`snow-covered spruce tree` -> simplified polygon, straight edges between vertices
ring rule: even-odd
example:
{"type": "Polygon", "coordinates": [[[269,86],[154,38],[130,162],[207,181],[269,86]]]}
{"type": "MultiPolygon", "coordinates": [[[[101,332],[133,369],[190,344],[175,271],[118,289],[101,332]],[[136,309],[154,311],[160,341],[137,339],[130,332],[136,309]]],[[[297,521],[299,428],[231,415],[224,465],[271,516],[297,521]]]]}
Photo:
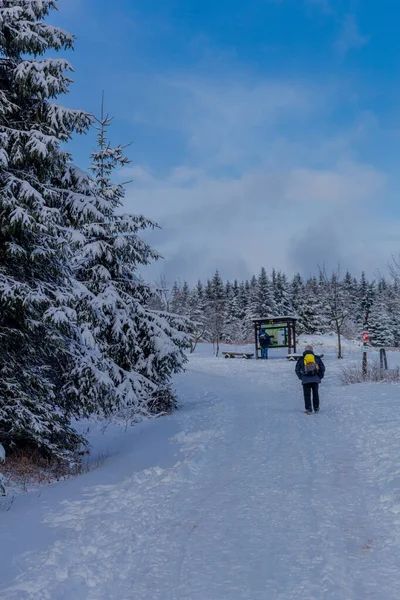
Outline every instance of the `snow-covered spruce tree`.
{"type": "Polygon", "coordinates": [[[400,262],[398,258],[397,259],[393,257],[390,267],[390,274],[393,281],[390,290],[390,302],[389,300],[390,311],[393,320],[394,336],[394,343],[395,347],[400,347],[400,262]]]}
{"type": "Polygon", "coordinates": [[[179,281],[175,281],[172,288],[171,295],[171,312],[175,314],[181,314],[182,306],[182,286],[180,282],[179,281]]]}
{"type": "Polygon", "coordinates": [[[290,302],[293,308],[294,314],[298,315],[298,311],[300,300],[304,290],[304,283],[303,279],[298,272],[293,278],[290,287],[290,302]]]}
{"type": "Polygon", "coordinates": [[[236,332],[235,329],[235,324],[232,319],[233,309],[232,304],[234,300],[233,287],[230,281],[227,281],[225,288],[225,297],[224,318],[223,329],[221,337],[224,342],[231,343],[235,341],[236,332]]]}
{"type": "Polygon", "coordinates": [[[191,291],[189,302],[189,313],[188,315],[192,325],[190,344],[190,350],[192,354],[194,352],[200,340],[205,340],[209,339],[209,333],[207,330],[206,305],[203,285],[201,281],[199,280],[194,290],[191,291]]]}
{"type": "Polygon", "coordinates": [[[185,281],[182,286],[181,293],[181,306],[180,310],[178,314],[186,316],[190,316],[190,288],[187,282],[185,281]]]}
{"type": "Polygon", "coordinates": [[[387,295],[386,299],[388,311],[391,317],[391,325],[392,329],[393,343],[394,347],[400,347],[400,290],[397,280],[391,284],[388,287],[386,294],[387,295]]]}
{"type": "MultiPolygon", "coordinates": [[[[62,143],[68,141],[74,132],[83,132],[90,124],[90,117],[81,111],[68,110],[53,102],[56,97],[68,91],[70,65],[65,59],[42,57],[48,51],[58,51],[72,48],[74,39],[71,35],[42,21],[56,5],[56,0],[0,0],[0,326],[0,441],[9,449],[27,445],[37,447],[49,455],[61,456],[65,451],[72,450],[82,441],[69,426],[69,413],[79,410],[77,406],[64,407],[62,393],[63,373],[76,350],[74,312],[71,308],[73,295],[70,270],[71,250],[64,212],[66,194],[61,182],[68,168],[69,154],[59,148],[62,143]]],[[[67,195],[73,196],[74,190],[70,188],[67,195]]]]}
{"type": "Polygon", "coordinates": [[[208,281],[205,291],[207,323],[207,328],[210,334],[214,347],[215,356],[218,356],[221,341],[223,341],[222,337],[224,329],[225,313],[226,297],[224,285],[221,277],[218,271],[216,271],[211,281],[208,281]]]}
{"type": "Polygon", "coordinates": [[[274,301],[272,288],[265,269],[266,268],[262,267],[258,278],[257,295],[257,305],[255,311],[257,317],[274,317],[276,314],[277,308],[274,301]]]}
{"type": "Polygon", "coordinates": [[[160,257],[138,234],[156,225],[142,216],[116,213],[121,206],[125,193],[124,185],[111,182],[114,169],[124,167],[129,161],[124,154],[124,146],[112,147],[107,139],[107,133],[111,120],[109,116],[102,116],[98,123],[98,142],[96,150],[92,154],[93,196],[96,218],[88,221],[82,230],[84,242],[76,258],[75,275],[85,291],[81,298],[79,314],[86,338],[92,337],[94,346],[99,349],[102,359],[102,369],[99,373],[99,384],[103,389],[98,408],[106,414],[119,413],[130,419],[141,414],[155,413],[173,408],[175,400],[171,387],[171,375],[181,370],[186,358],[183,350],[188,346],[186,321],[165,311],[150,310],[147,305],[152,291],[137,274],[138,268],[160,257]],[[104,383],[109,393],[104,394],[104,383]]]}
{"type": "Polygon", "coordinates": [[[234,279],[234,283],[226,286],[227,294],[225,310],[224,337],[224,341],[230,342],[243,343],[247,341],[247,337],[244,320],[245,310],[241,305],[240,292],[240,287],[238,281],[234,279]]]}
{"type": "Polygon", "coordinates": [[[276,310],[278,315],[285,316],[291,315],[293,311],[293,307],[291,303],[290,294],[290,288],[285,274],[280,271],[275,274],[274,295],[276,306],[276,310]]]}
{"type": "Polygon", "coordinates": [[[323,308],[320,297],[320,290],[317,279],[313,278],[308,280],[299,293],[296,298],[297,314],[299,319],[298,324],[298,329],[299,333],[314,334],[319,333],[323,330],[322,326],[323,318],[323,308]]]}
{"type": "Polygon", "coordinates": [[[378,294],[371,309],[369,320],[369,329],[371,345],[375,347],[392,347],[394,344],[394,330],[392,317],[389,311],[387,301],[387,297],[384,292],[388,290],[385,285],[385,290],[378,294]]]}
{"type": "Polygon", "coordinates": [[[373,307],[376,295],[375,283],[368,281],[364,272],[362,272],[361,278],[359,283],[356,297],[357,301],[355,309],[355,318],[359,335],[361,336],[362,330],[368,327],[369,317],[373,307]]]}
{"type": "Polygon", "coordinates": [[[346,338],[353,339],[357,338],[358,334],[359,334],[356,316],[358,305],[358,280],[352,277],[349,271],[347,271],[343,279],[342,284],[345,296],[347,299],[349,312],[349,316],[344,324],[343,333],[346,338]]]}
{"type": "Polygon", "coordinates": [[[248,299],[247,302],[245,318],[245,326],[247,334],[249,338],[254,330],[253,319],[260,316],[256,313],[259,309],[259,286],[258,281],[255,275],[253,275],[250,281],[245,281],[245,287],[248,299]]]}
{"type": "Polygon", "coordinates": [[[249,283],[243,281],[239,284],[238,297],[238,306],[240,322],[241,336],[241,341],[246,342],[251,340],[251,333],[250,329],[247,324],[246,317],[248,309],[249,297],[249,283]]]}

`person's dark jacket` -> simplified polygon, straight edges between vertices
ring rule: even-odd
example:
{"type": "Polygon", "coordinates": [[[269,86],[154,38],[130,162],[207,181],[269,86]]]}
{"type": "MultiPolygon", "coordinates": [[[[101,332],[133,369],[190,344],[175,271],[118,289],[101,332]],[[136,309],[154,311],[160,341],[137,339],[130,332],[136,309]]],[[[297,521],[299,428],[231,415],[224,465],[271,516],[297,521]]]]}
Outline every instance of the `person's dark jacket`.
{"type": "Polygon", "coordinates": [[[309,383],[320,383],[323,378],[325,374],[325,366],[320,357],[316,356],[313,352],[309,351],[305,351],[302,357],[298,359],[296,366],[296,374],[298,378],[302,381],[302,384],[309,383]],[[315,361],[318,367],[318,374],[314,375],[306,375],[304,367],[304,357],[308,354],[313,354],[315,358],[315,361]]]}
{"type": "Polygon", "coordinates": [[[271,342],[271,337],[267,334],[262,333],[259,338],[260,345],[262,348],[269,347],[271,342]]]}

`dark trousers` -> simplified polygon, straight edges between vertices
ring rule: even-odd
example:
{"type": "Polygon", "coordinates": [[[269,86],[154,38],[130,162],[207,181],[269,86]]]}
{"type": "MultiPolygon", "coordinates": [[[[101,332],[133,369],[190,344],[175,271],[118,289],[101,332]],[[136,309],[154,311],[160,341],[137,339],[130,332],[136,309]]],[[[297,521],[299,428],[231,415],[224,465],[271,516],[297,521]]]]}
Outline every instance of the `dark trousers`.
{"type": "Polygon", "coordinates": [[[303,384],[303,389],[305,405],[305,411],[311,411],[312,407],[311,402],[311,394],[312,396],[312,402],[314,410],[315,411],[319,410],[319,383],[314,382],[310,383],[303,384]]]}

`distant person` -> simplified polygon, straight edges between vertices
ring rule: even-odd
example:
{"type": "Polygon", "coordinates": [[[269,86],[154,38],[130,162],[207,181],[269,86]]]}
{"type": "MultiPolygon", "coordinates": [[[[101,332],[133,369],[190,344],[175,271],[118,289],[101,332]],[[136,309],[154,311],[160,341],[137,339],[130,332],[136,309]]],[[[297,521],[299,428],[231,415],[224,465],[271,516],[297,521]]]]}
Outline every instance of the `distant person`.
{"type": "Polygon", "coordinates": [[[265,330],[261,330],[259,337],[259,341],[261,349],[261,358],[264,359],[268,359],[268,352],[271,342],[271,337],[267,334],[265,330]]]}
{"type": "Polygon", "coordinates": [[[325,366],[320,357],[315,356],[312,345],[307,345],[302,357],[298,359],[296,366],[296,374],[302,383],[303,389],[306,414],[312,414],[312,405],[315,413],[318,413],[320,408],[319,393],[319,386],[325,374],[325,366]]]}

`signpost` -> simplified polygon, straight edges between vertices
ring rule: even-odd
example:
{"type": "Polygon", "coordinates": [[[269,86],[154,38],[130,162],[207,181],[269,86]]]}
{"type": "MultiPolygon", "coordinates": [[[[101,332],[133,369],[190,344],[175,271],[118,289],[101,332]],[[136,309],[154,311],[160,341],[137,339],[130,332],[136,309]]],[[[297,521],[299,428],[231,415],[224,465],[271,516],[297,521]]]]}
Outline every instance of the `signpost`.
{"type": "Polygon", "coordinates": [[[365,378],[367,374],[367,356],[369,337],[369,333],[366,327],[367,327],[368,323],[364,323],[364,330],[362,335],[363,339],[363,350],[362,369],[362,373],[365,378]]]}
{"type": "Polygon", "coordinates": [[[364,320],[363,343],[363,348],[362,371],[363,377],[367,377],[367,355],[369,340],[369,328],[368,324],[370,312],[371,308],[373,304],[373,300],[372,287],[366,290],[364,298],[361,304],[362,307],[365,312],[364,320]]]}

